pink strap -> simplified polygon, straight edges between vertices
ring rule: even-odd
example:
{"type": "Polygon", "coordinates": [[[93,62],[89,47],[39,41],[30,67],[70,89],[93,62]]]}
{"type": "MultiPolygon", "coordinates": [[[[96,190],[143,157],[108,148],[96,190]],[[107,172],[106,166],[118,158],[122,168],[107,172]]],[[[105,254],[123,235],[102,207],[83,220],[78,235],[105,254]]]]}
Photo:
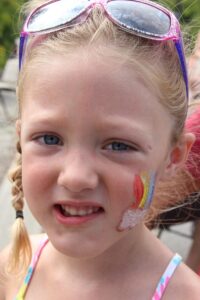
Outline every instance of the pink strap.
{"type": "Polygon", "coordinates": [[[156,288],[155,294],[154,295],[152,299],[153,300],[158,300],[162,299],[162,297],[169,283],[172,276],[179,265],[181,263],[182,259],[178,254],[175,254],[168,265],[165,271],[161,277],[159,282],[156,288]]]}
{"type": "Polygon", "coordinates": [[[15,299],[16,300],[24,300],[25,295],[32,278],[34,271],[38,262],[40,256],[42,252],[48,241],[49,241],[47,236],[45,236],[40,243],[40,244],[37,250],[33,256],[32,260],[28,269],[27,273],[25,277],[22,285],[19,290],[15,299]]]}

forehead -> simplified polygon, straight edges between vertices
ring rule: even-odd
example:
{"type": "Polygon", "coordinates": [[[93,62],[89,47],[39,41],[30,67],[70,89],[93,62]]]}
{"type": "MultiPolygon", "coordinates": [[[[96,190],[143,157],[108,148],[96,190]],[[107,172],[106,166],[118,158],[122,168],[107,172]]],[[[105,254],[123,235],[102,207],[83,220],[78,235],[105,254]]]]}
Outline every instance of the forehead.
{"type": "Polygon", "coordinates": [[[30,69],[24,83],[22,117],[29,111],[33,116],[33,107],[37,107],[37,113],[43,109],[47,112],[55,114],[56,113],[68,118],[76,112],[88,117],[94,115],[98,118],[109,118],[110,116],[123,117],[132,122],[137,121],[153,130],[159,122],[163,128],[167,126],[171,130],[172,119],[166,109],[159,103],[159,100],[150,87],[144,83],[136,70],[132,67],[118,63],[110,58],[99,58],[96,56],[85,56],[77,53],[69,56],[65,56],[55,55],[51,57],[30,69]],[[162,126],[163,122],[166,125],[162,126]]]}

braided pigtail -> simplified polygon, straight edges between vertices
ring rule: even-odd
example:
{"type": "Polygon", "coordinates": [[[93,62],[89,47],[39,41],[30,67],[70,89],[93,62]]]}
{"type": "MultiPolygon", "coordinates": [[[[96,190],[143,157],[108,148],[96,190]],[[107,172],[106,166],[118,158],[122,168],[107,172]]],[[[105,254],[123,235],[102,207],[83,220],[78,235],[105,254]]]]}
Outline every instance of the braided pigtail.
{"type": "Polygon", "coordinates": [[[12,204],[16,212],[16,219],[13,225],[12,230],[12,244],[10,253],[9,264],[8,269],[9,267],[9,272],[23,272],[28,266],[30,262],[32,252],[31,250],[31,246],[29,238],[24,222],[23,212],[24,204],[24,199],[22,184],[22,178],[21,155],[21,147],[19,142],[17,142],[17,151],[19,155],[17,159],[17,165],[10,173],[10,179],[13,185],[12,188],[12,195],[13,197],[12,204]]]}

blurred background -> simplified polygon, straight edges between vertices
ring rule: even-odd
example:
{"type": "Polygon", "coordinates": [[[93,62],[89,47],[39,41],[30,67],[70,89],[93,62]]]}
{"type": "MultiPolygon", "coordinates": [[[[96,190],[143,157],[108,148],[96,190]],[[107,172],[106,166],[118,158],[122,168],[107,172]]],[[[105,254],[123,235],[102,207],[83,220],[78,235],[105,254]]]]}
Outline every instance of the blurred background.
{"type": "Polygon", "coordinates": [[[1,0],[0,3],[0,70],[2,70],[7,60],[10,55],[15,55],[16,48],[15,47],[15,41],[18,36],[20,26],[19,21],[19,13],[21,5],[26,1],[24,0],[1,0]]]}

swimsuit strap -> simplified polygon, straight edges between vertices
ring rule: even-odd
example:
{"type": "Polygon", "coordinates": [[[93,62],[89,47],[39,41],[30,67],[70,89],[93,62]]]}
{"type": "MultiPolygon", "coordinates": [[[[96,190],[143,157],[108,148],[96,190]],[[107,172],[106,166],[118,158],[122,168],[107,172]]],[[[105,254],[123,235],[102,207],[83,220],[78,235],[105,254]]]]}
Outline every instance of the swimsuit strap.
{"type": "Polygon", "coordinates": [[[28,287],[32,278],[34,271],[38,262],[40,256],[44,248],[48,242],[49,240],[47,236],[45,236],[45,238],[41,241],[37,250],[32,258],[31,262],[28,269],[22,285],[18,292],[17,296],[16,296],[15,300],[24,300],[25,295],[28,287]]]}
{"type": "Polygon", "coordinates": [[[162,299],[162,297],[170,281],[170,280],[176,269],[179,265],[181,263],[182,259],[179,254],[175,254],[168,265],[165,271],[160,279],[160,280],[156,288],[155,294],[154,295],[152,299],[153,300],[158,300],[162,299]]]}
{"type": "MultiPolygon", "coordinates": [[[[163,297],[164,292],[168,285],[172,276],[179,265],[181,263],[182,259],[178,254],[175,254],[173,258],[171,260],[161,278],[156,288],[156,290],[152,300],[159,300],[163,297]]],[[[15,300],[24,300],[25,295],[28,287],[32,278],[34,271],[36,267],[41,254],[44,248],[48,242],[49,240],[47,236],[45,236],[45,238],[40,242],[39,246],[32,259],[26,275],[23,283],[21,287],[18,292],[17,297],[16,295],[15,300]]]]}

